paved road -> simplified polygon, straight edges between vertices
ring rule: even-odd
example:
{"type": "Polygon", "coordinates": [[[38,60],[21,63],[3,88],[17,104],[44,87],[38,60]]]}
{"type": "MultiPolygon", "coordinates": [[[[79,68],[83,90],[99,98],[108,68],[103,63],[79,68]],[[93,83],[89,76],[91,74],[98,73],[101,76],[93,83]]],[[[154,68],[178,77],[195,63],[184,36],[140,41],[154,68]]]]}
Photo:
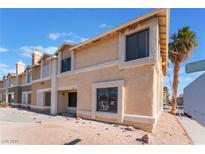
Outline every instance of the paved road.
{"type": "Polygon", "coordinates": [[[180,121],[182,125],[185,129],[191,138],[193,142],[193,144],[205,144],[205,127],[204,127],[201,125],[196,121],[190,118],[186,117],[182,117],[181,121],[180,119],[179,121],[180,121]]]}

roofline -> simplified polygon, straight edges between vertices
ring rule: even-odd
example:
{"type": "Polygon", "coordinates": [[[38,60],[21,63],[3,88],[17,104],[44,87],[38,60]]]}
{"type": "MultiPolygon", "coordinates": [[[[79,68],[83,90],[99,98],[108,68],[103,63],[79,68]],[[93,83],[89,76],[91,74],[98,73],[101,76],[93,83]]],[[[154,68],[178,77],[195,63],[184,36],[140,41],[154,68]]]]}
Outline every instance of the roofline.
{"type": "Polygon", "coordinates": [[[68,42],[63,42],[60,46],[56,51],[54,54],[54,55],[58,54],[62,47],[67,45],[68,46],[72,46],[70,47],[75,46],[76,46],[76,44],[68,42]]]}
{"type": "Polygon", "coordinates": [[[41,57],[37,62],[38,63],[40,63],[44,56],[50,56],[48,57],[53,56],[53,54],[45,53],[43,53],[41,57]]]}
{"type": "Polygon", "coordinates": [[[70,50],[74,50],[85,45],[86,45],[86,44],[99,39],[107,35],[117,31],[126,27],[130,25],[145,19],[155,15],[166,9],[164,8],[162,9],[156,9],[143,15],[129,21],[116,27],[109,30],[101,34],[91,38],[92,39],[88,39],[88,40],[81,43],[75,46],[70,48],[70,50]]]}

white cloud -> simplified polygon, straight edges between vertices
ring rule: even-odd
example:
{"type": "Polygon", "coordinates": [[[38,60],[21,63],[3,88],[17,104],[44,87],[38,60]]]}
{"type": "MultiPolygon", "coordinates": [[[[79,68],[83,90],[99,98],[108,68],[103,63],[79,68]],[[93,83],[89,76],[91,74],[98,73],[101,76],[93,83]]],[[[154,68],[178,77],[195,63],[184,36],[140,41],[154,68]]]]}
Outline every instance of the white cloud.
{"type": "Polygon", "coordinates": [[[89,39],[88,38],[80,36],[78,34],[71,32],[65,32],[61,33],[58,32],[54,33],[50,33],[48,34],[49,38],[50,39],[55,41],[56,40],[62,38],[64,38],[66,42],[75,43],[80,43],[85,41],[89,39]]]}
{"type": "Polygon", "coordinates": [[[65,40],[65,42],[74,43],[72,44],[78,43],[76,41],[68,39],[69,40],[65,40]]]}
{"type": "Polygon", "coordinates": [[[83,42],[89,39],[87,38],[81,37],[80,40],[80,42],[83,42]]]}
{"type": "Polygon", "coordinates": [[[8,50],[8,49],[1,47],[0,48],[0,53],[7,52],[8,50]]]}
{"type": "Polygon", "coordinates": [[[49,35],[49,39],[53,40],[57,40],[61,35],[60,33],[50,33],[49,35]]]}
{"type": "Polygon", "coordinates": [[[0,63],[0,79],[2,79],[3,75],[4,75],[10,72],[10,73],[14,73],[17,71],[15,69],[11,68],[6,64],[2,63],[0,63]]]}
{"type": "Polygon", "coordinates": [[[7,68],[8,68],[8,65],[3,63],[0,63],[0,69],[7,68]]]}
{"type": "Polygon", "coordinates": [[[57,32],[55,33],[49,33],[48,35],[49,39],[54,40],[54,41],[62,37],[69,36],[73,34],[72,32],[67,32],[69,33],[65,32],[61,33],[57,32]]]}
{"type": "Polygon", "coordinates": [[[35,49],[37,49],[44,53],[47,53],[52,54],[56,51],[58,47],[54,46],[51,46],[45,47],[38,45],[40,46],[24,46],[20,47],[20,51],[22,52],[21,55],[25,57],[31,57],[31,55],[35,49]]]}
{"type": "Polygon", "coordinates": [[[111,28],[112,26],[113,25],[108,25],[104,23],[102,24],[100,24],[99,27],[102,28],[111,28]]]}

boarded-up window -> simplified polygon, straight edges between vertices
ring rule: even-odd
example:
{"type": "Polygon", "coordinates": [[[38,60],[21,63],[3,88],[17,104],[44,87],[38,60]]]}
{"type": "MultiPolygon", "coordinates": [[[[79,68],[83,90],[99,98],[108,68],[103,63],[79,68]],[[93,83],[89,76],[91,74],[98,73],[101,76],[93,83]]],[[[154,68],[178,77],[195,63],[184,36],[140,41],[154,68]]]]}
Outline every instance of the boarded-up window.
{"type": "Polygon", "coordinates": [[[148,29],[126,36],[126,59],[124,60],[129,61],[141,58],[148,57],[149,55],[149,29],[148,29]]]}

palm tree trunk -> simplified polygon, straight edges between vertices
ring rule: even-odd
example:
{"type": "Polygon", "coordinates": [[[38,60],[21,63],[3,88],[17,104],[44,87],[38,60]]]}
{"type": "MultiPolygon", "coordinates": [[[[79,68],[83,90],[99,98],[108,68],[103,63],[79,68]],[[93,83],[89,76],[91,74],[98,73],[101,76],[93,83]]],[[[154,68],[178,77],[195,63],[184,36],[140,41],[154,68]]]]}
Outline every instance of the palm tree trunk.
{"type": "Polygon", "coordinates": [[[176,115],[176,104],[174,96],[177,97],[178,86],[179,80],[179,76],[180,66],[178,62],[176,65],[175,63],[174,70],[173,87],[173,93],[174,93],[172,97],[172,108],[171,113],[175,115],[176,115]]]}

